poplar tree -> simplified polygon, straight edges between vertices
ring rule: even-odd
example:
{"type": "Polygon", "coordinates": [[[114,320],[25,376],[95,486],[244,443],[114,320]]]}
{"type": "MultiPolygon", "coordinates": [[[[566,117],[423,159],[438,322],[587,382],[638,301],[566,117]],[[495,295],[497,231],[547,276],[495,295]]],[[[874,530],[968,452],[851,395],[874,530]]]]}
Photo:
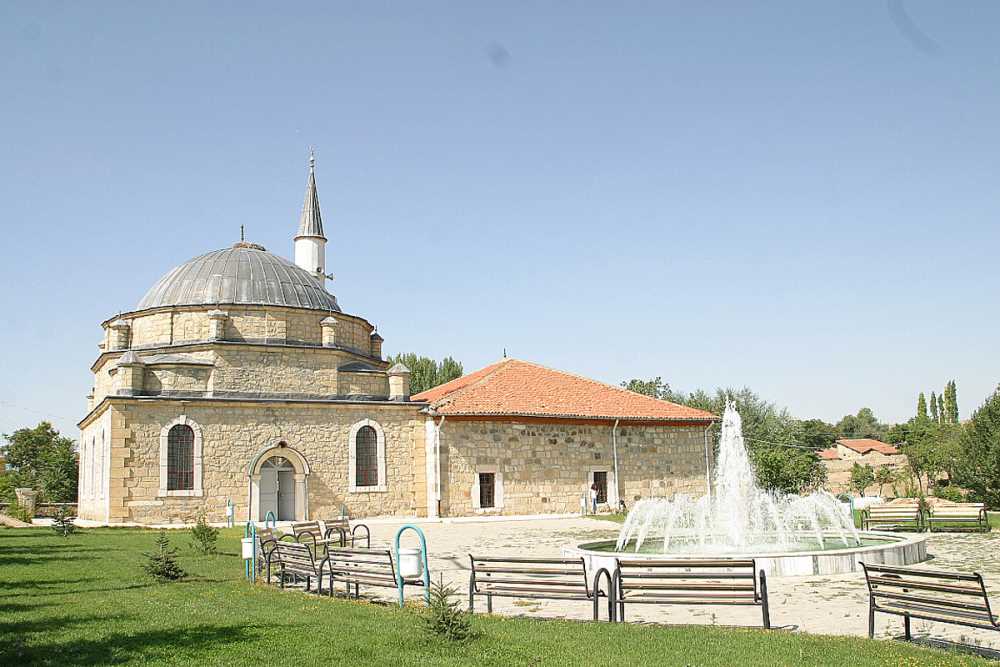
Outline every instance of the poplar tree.
{"type": "Polygon", "coordinates": [[[946,385],[945,395],[946,421],[956,424],[959,423],[959,414],[957,402],[957,390],[955,381],[953,380],[946,385]]]}
{"type": "Polygon", "coordinates": [[[950,419],[949,415],[945,412],[944,400],[942,395],[938,395],[937,399],[938,405],[938,412],[939,414],[938,423],[950,423],[950,419]]]}
{"type": "Polygon", "coordinates": [[[930,395],[930,416],[932,421],[936,423],[940,423],[940,416],[938,403],[937,396],[933,390],[930,395]]]}
{"type": "Polygon", "coordinates": [[[918,397],[916,418],[921,421],[925,421],[929,420],[926,398],[923,392],[920,392],[918,397]]]}

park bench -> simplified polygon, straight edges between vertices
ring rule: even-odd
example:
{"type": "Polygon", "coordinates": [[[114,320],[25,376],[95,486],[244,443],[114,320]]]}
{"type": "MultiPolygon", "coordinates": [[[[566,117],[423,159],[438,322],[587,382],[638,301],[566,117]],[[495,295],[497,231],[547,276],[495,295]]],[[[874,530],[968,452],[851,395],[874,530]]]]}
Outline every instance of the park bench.
{"type": "Polygon", "coordinates": [[[329,531],[327,531],[320,521],[295,522],[291,526],[292,533],[296,542],[305,543],[312,547],[314,554],[326,549],[329,545],[343,546],[343,535],[342,533],[335,538],[329,536],[329,531]]]}
{"type": "Polygon", "coordinates": [[[992,613],[981,574],[975,573],[964,573],[862,563],[864,569],[869,592],[869,637],[874,637],[875,613],[879,612],[903,617],[905,639],[911,639],[910,619],[914,618],[990,630],[1000,630],[997,618],[992,613]]]}
{"type": "Polygon", "coordinates": [[[326,558],[318,562],[312,551],[306,543],[284,541],[279,539],[275,543],[268,556],[268,582],[270,578],[270,571],[272,562],[277,566],[280,587],[283,588],[290,575],[294,584],[301,579],[305,579],[306,591],[310,590],[313,578],[317,583],[317,593],[322,593],[322,580],[326,558]]]}
{"type": "Polygon", "coordinates": [[[862,511],[862,529],[868,530],[874,527],[895,528],[912,528],[919,531],[923,527],[922,514],[917,504],[885,504],[870,506],[862,511]]]}
{"type": "Polygon", "coordinates": [[[962,503],[951,505],[939,505],[933,506],[929,509],[926,519],[928,529],[933,532],[936,524],[939,528],[946,530],[953,530],[964,528],[986,532],[990,530],[985,504],[980,503],[962,503]]]}
{"type": "Polygon", "coordinates": [[[602,567],[595,575],[591,587],[583,558],[531,558],[476,557],[470,554],[471,570],[469,584],[469,611],[474,612],[475,595],[486,596],[487,611],[491,613],[493,596],[501,597],[590,601],[593,606],[593,620],[599,620],[599,602],[602,597],[608,599],[608,619],[614,620],[614,609],[610,602],[611,584],[610,573],[602,567]],[[602,577],[606,580],[606,591],[599,590],[602,577]]]}
{"type": "Polygon", "coordinates": [[[329,548],[324,562],[330,575],[330,588],[329,595],[333,595],[334,582],[345,583],[347,593],[350,598],[352,585],[354,590],[354,597],[360,597],[360,585],[397,589],[401,594],[407,585],[424,585],[422,578],[397,579],[396,569],[391,550],[385,549],[350,548],[329,548]]]}
{"type": "Polygon", "coordinates": [[[285,540],[289,541],[293,539],[292,535],[285,534],[276,532],[273,528],[267,527],[256,529],[258,561],[258,572],[263,571],[264,567],[267,566],[266,581],[270,582],[270,565],[269,556],[275,545],[278,541],[285,540]]]}
{"type": "Polygon", "coordinates": [[[358,546],[358,542],[363,538],[365,542],[364,547],[370,548],[371,539],[369,527],[362,523],[357,523],[352,527],[350,523],[350,517],[339,517],[334,519],[319,522],[323,528],[325,538],[329,539],[335,531],[340,537],[341,541],[340,546],[347,546],[349,540],[352,548],[358,546]],[[363,531],[363,535],[359,535],[359,531],[363,531]]]}
{"type": "Polygon", "coordinates": [[[769,604],[765,572],[757,569],[755,560],[679,560],[657,561],[618,559],[612,585],[613,596],[612,604],[617,606],[615,619],[621,622],[625,620],[625,604],[713,605],[753,605],[762,607],[763,628],[770,629],[769,604]]]}

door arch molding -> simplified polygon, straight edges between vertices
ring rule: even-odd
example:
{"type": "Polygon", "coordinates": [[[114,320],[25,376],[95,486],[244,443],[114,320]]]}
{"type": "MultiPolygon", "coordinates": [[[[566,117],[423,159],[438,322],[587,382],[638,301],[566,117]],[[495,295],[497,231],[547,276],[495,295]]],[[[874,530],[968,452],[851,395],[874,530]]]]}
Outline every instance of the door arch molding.
{"type": "Polygon", "coordinates": [[[306,457],[284,440],[275,440],[262,448],[252,457],[247,469],[247,474],[249,479],[248,494],[249,518],[253,521],[259,520],[260,510],[260,491],[261,469],[265,462],[274,457],[281,457],[288,461],[294,470],[295,521],[304,521],[309,519],[308,495],[308,477],[311,471],[306,457]]]}

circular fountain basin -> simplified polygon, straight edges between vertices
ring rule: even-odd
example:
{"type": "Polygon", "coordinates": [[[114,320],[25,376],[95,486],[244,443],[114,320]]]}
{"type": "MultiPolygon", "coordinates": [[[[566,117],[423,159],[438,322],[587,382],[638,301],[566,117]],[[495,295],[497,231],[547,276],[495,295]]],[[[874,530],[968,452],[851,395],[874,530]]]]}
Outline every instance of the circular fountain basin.
{"type": "Polygon", "coordinates": [[[614,571],[616,558],[656,561],[664,560],[703,559],[708,558],[726,560],[755,559],[757,567],[770,576],[834,575],[862,571],[861,563],[893,565],[910,565],[926,560],[926,537],[918,534],[902,534],[861,530],[858,534],[861,545],[845,547],[841,542],[828,539],[824,548],[811,537],[804,537],[787,550],[779,551],[762,549],[735,552],[696,548],[696,545],[675,544],[664,554],[660,540],[650,540],[638,553],[628,546],[622,551],[615,551],[616,540],[598,541],[563,548],[563,555],[570,557],[583,557],[589,572],[605,567],[610,573],[614,571]]]}

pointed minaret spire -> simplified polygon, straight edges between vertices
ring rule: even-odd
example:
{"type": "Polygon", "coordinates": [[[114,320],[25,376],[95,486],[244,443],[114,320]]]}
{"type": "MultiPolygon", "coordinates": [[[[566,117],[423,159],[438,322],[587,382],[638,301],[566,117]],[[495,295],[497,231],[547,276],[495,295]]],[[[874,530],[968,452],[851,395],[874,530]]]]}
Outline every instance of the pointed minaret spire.
{"type": "Polygon", "coordinates": [[[307,188],[298,231],[294,238],[295,264],[313,274],[323,284],[325,280],[325,245],[327,240],[324,235],[318,195],[315,178],[315,158],[314,151],[310,148],[307,188]]]}

